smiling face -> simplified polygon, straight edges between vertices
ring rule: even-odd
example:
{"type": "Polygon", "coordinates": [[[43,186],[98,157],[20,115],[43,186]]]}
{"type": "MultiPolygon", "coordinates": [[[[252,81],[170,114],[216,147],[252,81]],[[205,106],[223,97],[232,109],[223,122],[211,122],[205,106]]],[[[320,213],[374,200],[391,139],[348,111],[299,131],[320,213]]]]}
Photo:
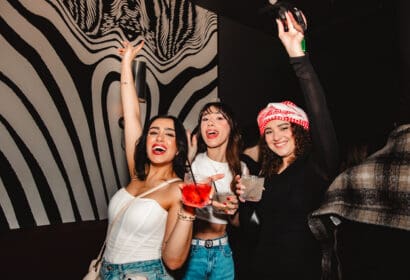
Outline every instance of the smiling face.
{"type": "Polygon", "coordinates": [[[164,163],[171,163],[175,156],[177,152],[176,134],[173,120],[165,118],[157,118],[151,125],[148,131],[146,146],[148,158],[150,159],[151,163],[157,164],[164,163]]]}
{"type": "Polygon", "coordinates": [[[279,120],[273,120],[268,122],[265,128],[264,133],[265,140],[270,150],[271,150],[279,156],[283,158],[284,162],[288,162],[292,160],[295,156],[295,138],[292,131],[290,122],[279,120]]]}
{"type": "Polygon", "coordinates": [[[231,129],[227,119],[225,117],[216,107],[212,106],[202,114],[202,117],[200,123],[200,128],[202,137],[204,141],[208,148],[226,147],[228,143],[231,129]]]}

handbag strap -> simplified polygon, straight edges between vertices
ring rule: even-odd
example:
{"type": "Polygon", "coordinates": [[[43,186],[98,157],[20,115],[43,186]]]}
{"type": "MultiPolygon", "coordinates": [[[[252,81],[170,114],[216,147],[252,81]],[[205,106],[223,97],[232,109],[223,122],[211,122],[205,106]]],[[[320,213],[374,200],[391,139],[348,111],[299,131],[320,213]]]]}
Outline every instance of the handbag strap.
{"type": "Polygon", "coordinates": [[[113,226],[120,217],[125,211],[137,198],[141,198],[171,183],[181,180],[180,178],[173,178],[163,182],[155,187],[152,188],[136,196],[131,200],[124,205],[116,215],[113,220],[110,224],[108,229],[106,238],[101,248],[97,258],[97,263],[96,261],[95,268],[98,264],[102,259],[102,257],[106,244],[106,243],[111,233],[113,226]]]}

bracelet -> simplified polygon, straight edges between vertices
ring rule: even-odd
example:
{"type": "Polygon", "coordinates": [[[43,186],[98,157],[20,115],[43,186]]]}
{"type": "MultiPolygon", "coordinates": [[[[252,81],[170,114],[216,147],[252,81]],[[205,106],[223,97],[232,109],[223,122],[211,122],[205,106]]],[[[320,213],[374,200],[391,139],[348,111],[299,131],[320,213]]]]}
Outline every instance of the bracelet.
{"type": "Polygon", "coordinates": [[[183,207],[179,208],[177,215],[178,215],[178,219],[184,221],[188,221],[192,222],[196,219],[196,215],[187,215],[182,212],[182,208],[183,207]]]}

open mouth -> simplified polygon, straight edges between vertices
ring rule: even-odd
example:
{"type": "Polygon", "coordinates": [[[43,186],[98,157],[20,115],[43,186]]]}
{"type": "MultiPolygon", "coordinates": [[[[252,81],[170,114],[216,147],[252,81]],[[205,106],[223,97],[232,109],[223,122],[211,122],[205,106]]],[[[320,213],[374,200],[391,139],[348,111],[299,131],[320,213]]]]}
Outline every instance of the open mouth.
{"type": "Polygon", "coordinates": [[[207,130],[206,132],[206,136],[208,139],[212,139],[217,137],[219,135],[218,131],[214,130],[207,130]]]}
{"type": "Polygon", "coordinates": [[[164,154],[167,150],[165,146],[163,145],[155,144],[152,146],[152,150],[153,154],[158,155],[164,154]]]}

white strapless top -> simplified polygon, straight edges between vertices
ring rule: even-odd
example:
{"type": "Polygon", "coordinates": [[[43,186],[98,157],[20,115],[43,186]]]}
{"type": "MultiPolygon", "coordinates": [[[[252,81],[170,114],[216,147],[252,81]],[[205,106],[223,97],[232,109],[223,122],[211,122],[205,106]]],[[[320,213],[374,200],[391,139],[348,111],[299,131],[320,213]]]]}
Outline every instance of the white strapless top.
{"type": "Polygon", "coordinates": [[[109,262],[117,264],[155,259],[161,258],[161,248],[165,230],[168,213],[157,201],[149,198],[136,198],[127,192],[124,187],[116,192],[110,201],[108,209],[108,218],[110,223],[126,203],[133,199],[135,199],[122,216],[115,223],[106,244],[106,248],[104,254],[104,258],[109,262]]]}

